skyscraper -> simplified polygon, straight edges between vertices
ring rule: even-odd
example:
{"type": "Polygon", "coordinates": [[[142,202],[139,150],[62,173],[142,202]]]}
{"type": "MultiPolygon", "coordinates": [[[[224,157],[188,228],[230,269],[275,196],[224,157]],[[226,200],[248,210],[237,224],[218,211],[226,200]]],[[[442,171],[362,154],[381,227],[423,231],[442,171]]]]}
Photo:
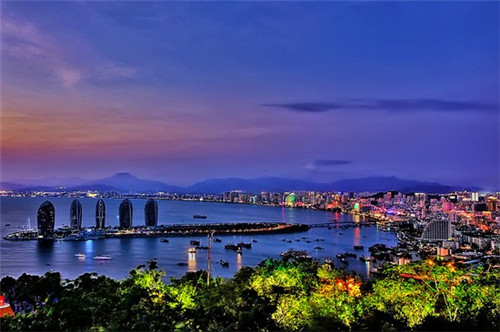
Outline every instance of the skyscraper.
{"type": "Polygon", "coordinates": [[[128,199],[124,199],[121,203],[119,207],[119,216],[120,228],[131,228],[132,226],[133,214],[133,208],[132,204],[128,199]]]}
{"type": "Polygon", "coordinates": [[[422,236],[422,240],[434,241],[439,240],[448,240],[452,235],[452,227],[450,219],[438,219],[430,222],[424,228],[422,236]]]}
{"type": "Polygon", "coordinates": [[[145,215],[145,225],[148,226],[155,226],[157,225],[158,217],[158,206],[157,202],[153,199],[150,199],[146,202],[144,211],[145,215]]]}
{"type": "Polygon", "coordinates": [[[99,199],[96,204],[96,228],[101,229],[105,228],[106,209],[104,201],[101,199],[99,199]]]}
{"type": "Polygon", "coordinates": [[[52,235],[54,230],[55,222],[55,209],[53,204],[49,201],[45,201],[45,202],[41,204],[38,210],[37,214],[38,230],[40,235],[45,236],[52,235]]]}
{"type": "Polygon", "coordinates": [[[82,220],[82,206],[79,200],[77,199],[76,199],[72,201],[70,208],[70,225],[72,229],[79,229],[81,228],[82,220]]]}

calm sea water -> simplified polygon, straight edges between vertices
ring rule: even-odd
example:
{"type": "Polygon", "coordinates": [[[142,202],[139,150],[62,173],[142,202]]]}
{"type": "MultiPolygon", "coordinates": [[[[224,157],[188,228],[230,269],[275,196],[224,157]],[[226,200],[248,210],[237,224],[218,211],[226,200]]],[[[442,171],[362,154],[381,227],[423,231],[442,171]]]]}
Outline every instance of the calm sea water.
{"type": "MultiPolygon", "coordinates": [[[[187,250],[190,246],[190,240],[200,240],[202,245],[208,245],[208,237],[186,237],[170,238],[170,243],[162,243],[159,238],[115,239],[80,241],[58,241],[45,243],[36,241],[7,241],[2,238],[7,234],[28,227],[27,218],[31,219],[31,227],[36,228],[36,213],[39,205],[48,198],[23,198],[1,197],[0,204],[0,275],[17,277],[23,273],[40,275],[52,270],[60,272],[64,278],[74,278],[86,272],[96,272],[120,279],[125,278],[132,269],[152,258],[156,258],[160,268],[166,271],[168,277],[180,277],[186,272],[207,268],[207,250],[200,250],[195,254],[188,255],[187,250]],[[113,259],[109,261],[100,261],[92,260],[91,256],[109,254],[113,259]],[[87,259],[77,259],[76,253],[86,253],[87,259]],[[179,266],[178,263],[185,263],[185,266],[179,266]]],[[[289,234],[238,236],[220,236],[222,243],[212,243],[212,274],[224,277],[231,277],[242,265],[254,266],[269,257],[278,258],[281,252],[288,249],[307,250],[313,257],[321,260],[328,257],[334,259],[336,266],[345,266],[336,258],[336,254],[353,250],[354,245],[365,245],[365,251],[357,251],[358,256],[362,254],[368,255],[368,247],[376,243],[395,245],[397,241],[394,234],[380,231],[377,226],[369,227],[340,229],[336,228],[312,228],[306,232],[289,234]],[[243,249],[242,256],[231,250],[224,250],[225,243],[249,242],[253,239],[257,240],[250,249],[243,249]],[[231,264],[225,269],[218,263],[223,258],[231,264]],[[314,250],[318,246],[324,247],[324,250],[314,250]],[[306,243],[305,236],[312,243],[306,243]],[[282,239],[292,240],[291,244],[282,239]],[[324,238],[322,242],[313,241],[324,238]]],[[[158,200],[159,224],[222,222],[268,221],[313,224],[328,222],[334,219],[341,221],[353,221],[355,216],[322,211],[248,205],[187,201],[168,201],[158,200]],[[207,220],[192,219],[193,214],[208,215],[207,220]]],[[[56,228],[69,224],[69,211],[72,198],[49,198],[56,208],[56,228]]],[[[95,226],[95,206],[97,199],[80,199],[83,207],[83,226],[95,226]]],[[[118,225],[118,207],[121,201],[117,199],[105,199],[107,216],[106,225],[118,225]]],[[[147,200],[132,200],[134,211],[133,225],[144,225],[144,205],[147,200]]],[[[351,258],[347,267],[365,276],[369,276],[370,263],[351,258]]]]}

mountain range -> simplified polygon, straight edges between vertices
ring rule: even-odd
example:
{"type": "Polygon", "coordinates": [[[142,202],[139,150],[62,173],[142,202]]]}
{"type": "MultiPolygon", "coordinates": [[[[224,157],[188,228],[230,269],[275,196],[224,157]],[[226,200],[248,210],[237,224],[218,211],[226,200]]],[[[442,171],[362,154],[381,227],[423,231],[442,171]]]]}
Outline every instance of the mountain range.
{"type": "Polygon", "coordinates": [[[379,176],[351,179],[345,179],[328,183],[320,183],[276,177],[266,177],[250,179],[233,178],[211,179],[199,182],[187,187],[176,186],[153,180],[141,179],[129,173],[118,173],[113,176],[97,180],[86,180],[79,178],[44,179],[7,182],[0,182],[0,189],[5,190],[28,191],[51,191],[58,190],[79,191],[94,190],[98,191],[137,192],[156,192],[160,191],[172,193],[220,193],[235,190],[240,190],[248,193],[298,191],[305,190],[316,191],[373,192],[388,191],[442,193],[446,193],[457,190],[478,191],[482,189],[478,187],[450,186],[437,183],[402,179],[392,176],[379,176]]]}

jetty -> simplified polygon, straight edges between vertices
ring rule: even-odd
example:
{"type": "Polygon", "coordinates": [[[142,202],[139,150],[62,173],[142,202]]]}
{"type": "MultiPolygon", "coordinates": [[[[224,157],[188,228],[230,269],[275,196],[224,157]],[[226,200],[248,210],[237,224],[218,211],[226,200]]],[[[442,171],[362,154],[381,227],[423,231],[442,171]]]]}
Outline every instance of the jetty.
{"type": "Polygon", "coordinates": [[[188,236],[197,236],[213,234],[222,235],[272,234],[302,232],[309,230],[310,226],[303,224],[297,224],[270,222],[240,222],[238,223],[215,223],[193,224],[181,224],[150,226],[140,226],[123,229],[116,227],[99,230],[92,228],[84,228],[76,230],[72,230],[67,228],[57,229],[50,235],[41,236],[38,232],[34,231],[27,232],[23,231],[12,233],[3,238],[6,240],[18,241],[27,240],[54,240],[71,241],[92,240],[112,238],[144,238],[165,237],[188,236]]]}

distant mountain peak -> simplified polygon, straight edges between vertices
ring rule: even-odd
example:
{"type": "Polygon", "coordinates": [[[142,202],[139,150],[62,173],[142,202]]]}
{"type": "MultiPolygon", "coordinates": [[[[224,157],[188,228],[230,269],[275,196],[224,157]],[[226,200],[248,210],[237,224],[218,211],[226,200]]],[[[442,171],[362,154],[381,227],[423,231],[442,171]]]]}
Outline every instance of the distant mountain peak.
{"type": "Polygon", "coordinates": [[[121,172],[117,173],[113,176],[111,177],[129,177],[136,178],[135,176],[128,172],[121,172]]]}

